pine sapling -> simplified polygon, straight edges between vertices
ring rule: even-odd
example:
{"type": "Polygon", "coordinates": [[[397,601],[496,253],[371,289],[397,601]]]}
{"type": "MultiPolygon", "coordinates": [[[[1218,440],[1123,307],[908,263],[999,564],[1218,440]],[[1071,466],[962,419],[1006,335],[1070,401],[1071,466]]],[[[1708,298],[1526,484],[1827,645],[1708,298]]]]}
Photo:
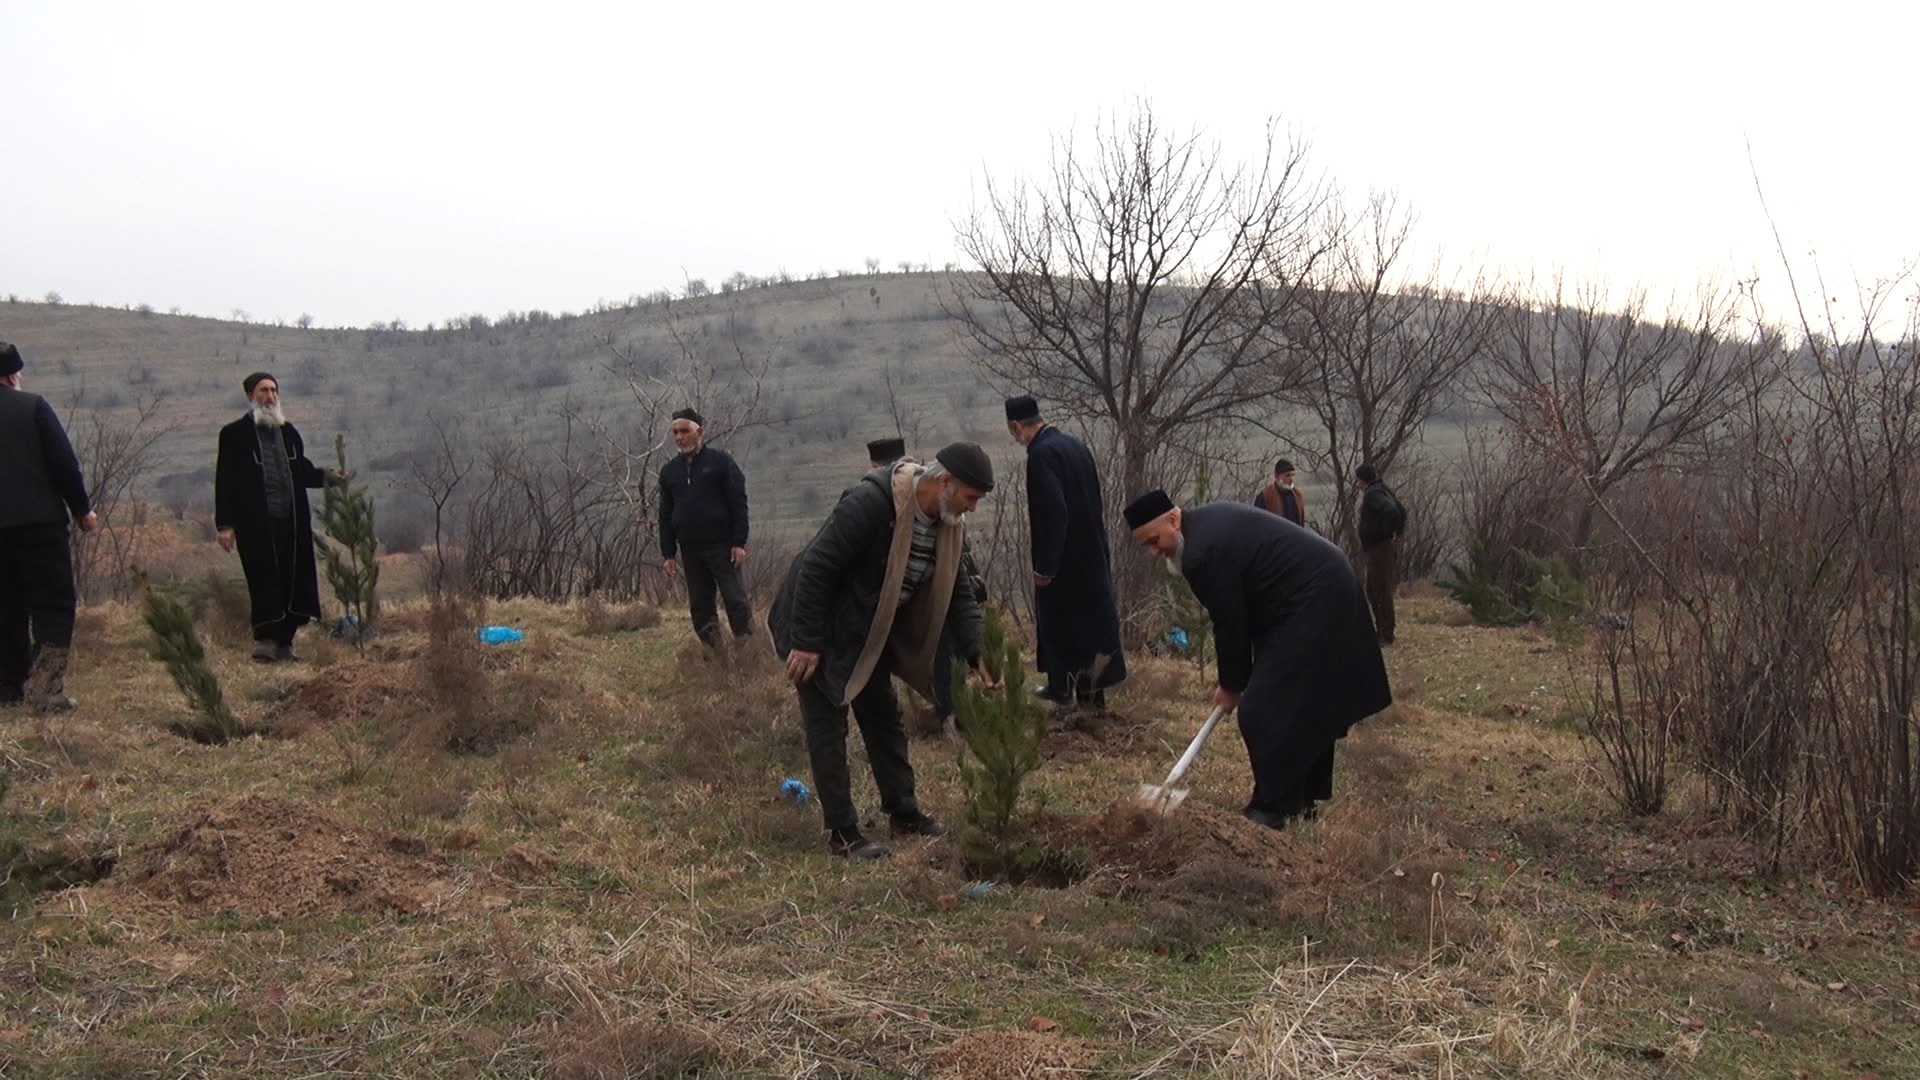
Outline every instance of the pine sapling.
{"type": "Polygon", "coordinates": [[[373,500],[364,487],[356,487],[351,480],[343,435],[335,436],[338,468],[325,489],[321,514],[322,528],[331,542],[323,546],[324,569],[330,585],[344,607],[355,646],[362,645],[379,617],[377,586],[380,570],[377,555],[378,543],[373,500]]]}
{"type": "Polygon", "coordinates": [[[194,724],[177,726],[176,730],[199,742],[224,743],[247,733],[225,702],[221,686],[209,663],[188,605],[141,578],[143,620],[152,634],[151,655],[165,665],[169,674],[198,716],[194,724]]]}
{"type": "Polygon", "coordinates": [[[967,746],[959,762],[968,802],[962,845],[974,862],[1006,867],[1018,861],[1012,840],[1022,787],[1028,776],[1039,766],[1045,711],[1026,691],[1026,674],[1016,643],[1009,641],[997,612],[988,609],[982,658],[988,674],[1003,685],[1001,689],[984,689],[968,684],[964,670],[955,670],[954,703],[957,721],[967,746]]]}

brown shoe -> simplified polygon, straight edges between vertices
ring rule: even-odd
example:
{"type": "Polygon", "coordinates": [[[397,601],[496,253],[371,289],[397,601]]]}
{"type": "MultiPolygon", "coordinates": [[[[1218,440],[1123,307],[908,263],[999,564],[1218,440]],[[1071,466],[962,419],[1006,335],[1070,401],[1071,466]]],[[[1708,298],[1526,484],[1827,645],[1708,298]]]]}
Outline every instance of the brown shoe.
{"type": "Polygon", "coordinates": [[[48,646],[40,649],[30,670],[24,692],[25,699],[35,712],[45,714],[71,711],[77,704],[64,694],[64,681],[70,660],[70,648],[48,646]]]}

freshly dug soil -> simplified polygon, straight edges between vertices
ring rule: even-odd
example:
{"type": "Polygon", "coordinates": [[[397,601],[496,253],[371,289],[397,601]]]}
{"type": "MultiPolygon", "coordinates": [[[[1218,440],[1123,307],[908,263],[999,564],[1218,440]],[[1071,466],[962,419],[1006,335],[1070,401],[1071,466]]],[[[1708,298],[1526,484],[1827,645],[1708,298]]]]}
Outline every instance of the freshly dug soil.
{"type": "Polygon", "coordinates": [[[935,1053],[933,1059],[936,1080],[1016,1080],[1083,1075],[1098,1055],[1078,1038],[1025,1031],[987,1031],[966,1033],[935,1053]]]}
{"type": "Polygon", "coordinates": [[[198,814],[167,838],[130,855],[111,885],[195,914],[231,913],[243,916],[276,919],[357,912],[413,914],[426,910],[435,899],[442,867],[426,857],[402,853],[408,845],[395,845],[308,806],[252,794],[198,814]]]}
{"type": "Polygon", "coordinates": [[[1042,824],[1052,843],[1086,846],[1096,869],[1123,880],[1172,878],[1191,865],[1227,862],[1254,872],[1282,876],[1295,861],[1288,835],[1249,822],[1238,813],[1190,800],[1164,816],[1139,807],[1130,799],[1121,799],[1093,818],[1056,818],[1042,824]]]}

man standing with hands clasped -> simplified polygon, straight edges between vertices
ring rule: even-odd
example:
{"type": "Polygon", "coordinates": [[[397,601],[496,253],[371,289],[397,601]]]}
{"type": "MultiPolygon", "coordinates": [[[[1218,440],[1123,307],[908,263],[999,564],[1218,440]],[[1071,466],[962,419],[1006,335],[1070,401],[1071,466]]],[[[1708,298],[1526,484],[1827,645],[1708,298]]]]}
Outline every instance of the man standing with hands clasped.
{"type": "Polygon", "coordinates": [[[670,577],[684,568],[692,623],[697,636],[710,650],[721,645],[715,601],[716,590],[724,603],[734,639],[739,642],[753,635],[753,614],[741,576],[748,553],[748,502],[744,475],[733,459],[721,450],[705,445],[703,416],[691,407],[673,412],[670,431],[678,453],[659,473],[659,531],[664,570],[670,577]]]}
{"type": "Polygon", "coordinates": [[[1385,667],[1362,590],[1343,551],[1322,537],[1247,504],[1222,501],[1182,511],[1159,489],[1134,498],[1123,513],[1135,539],[1155,555],[1173,561],[1211,617],[1219,669],[1214,704],[1237,710],[1254,777],[1254,791],[1244,812],[1251,821],[1274,829],[1314,812],[1315,801],[1331,798],[1335,743],[1357,722],[1390,706],[1392,699],[1385,667]]]}
{"type": "Polygon", "coordinates": [[[27,704],[40,713],[71,711],[75,704],[64,692],[77,604],[71,558],[69,518],[85,532],[98,528],[79,463],[52,406],[43,398],[22,389],[24,362],[18,348],[0,341],[0,706],[27,704]]]}

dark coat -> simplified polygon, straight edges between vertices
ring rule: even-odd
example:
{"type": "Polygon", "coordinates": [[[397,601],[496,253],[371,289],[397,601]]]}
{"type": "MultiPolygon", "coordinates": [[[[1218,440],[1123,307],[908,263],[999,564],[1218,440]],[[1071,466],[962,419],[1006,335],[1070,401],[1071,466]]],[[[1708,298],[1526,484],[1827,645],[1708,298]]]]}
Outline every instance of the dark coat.
{"type": "MultiPolygon", "coordinates": [[[[784,659],[794,649],[822,654],[815,678],[821,691],[836,703],[849,700],[849,684],[875,622],[875,612],[889,583],[887,572],[896,531],[896,501],[890,489],[895,468],[919,469],[910,463],[873,471],[844,492],[825,523],[792,563],[767,618],[775,650],[784,659]]],[[[943,628],[956,655],[972,664],[979,659],[982,642],[982,614],[973,589],[957,581],[943,611],[927,617],[940,625],[923,643],[926,679],[908,681],[931,701],[933,663],[943,628]]],[[[938,591],[932,578],[922,584],[907,607],[912,608],[938,591]]],[[[964,548],[964,526],[951,526],[955,540],[964,548]]],[[[957,551],[952,573],[959,578],[957,551]]],[[[907,629],[898,623],[895,632],[907,629]]]]}
{"type": "Polygon", "coordinates": [[[250,594],[253,625],[258,628],[293,614],[319,619],[320,609],[308,489],[326,486],[326,473],[304,456],[304,442],[292,423],[281,428],[294,483],[293,563],[290,574],[277,563],[267,510],[264,476],[253,418],[249,413],[220,429],[215,476],[215,526],[234,532],[250,594]]]}
{"type": "Polygon", "coordinates": [[[1219,686],[1243,693],[1239,720],[1255,759],[1282,763],[1311,757],[1359,721],[1388,707],[1393,699],[1367,601],[1345,553],[1318,534],[1246,504],[1223,502],[1188,509],[1183,513],[1181,569],[1210,617],[1219,666],[1219,686]]]}
{"type": "Polygon", "coordinates": [[[1406,526],[1406,511],[1396,495],[1381,481],[1376,481],[1366,487],[1361,498],[1357,526],[1358,537],[1364,551],[1401,535],[1406,526]]]}
{"type": "Polygon", "coordinates": [[[28,392],[0,387],[0,463],[0,529],[32,525],[66,525],[69,516],[77,520],[91,510],[84,477],[70,442],[51,405],[42,397],[28,392]]]}
{"type": "Polygon", "coordinates": [[[1100,483],[1094,459],[1084,443],[1065,432],[1046,426],[1028,444],[1026,473],[1033,573],[1052,579],[1048,586],[1034,590],[1038,668],[1049,674],[1087,672],[1101,655],[1108,658],[1095,686],[1111,687],[1127,676],[1111,574],[1111,557],[1100,483]]]}
{"type": "Polygon", "coordinates": [[[1291,490],[1281,488],[1277,482],[1269,482],[1250,500],[1251,504],[1302,526],[1307,526],[1304,491],[1298,488],[1291,490]]]}
{"type": "Polygon", "coordinates": [[[661,469],[659,477],[659,535],[663,557],[671,560],[682,547],[745,547],[748,541],[749,527],[748,504],[745,477],[736,462],[724,451],[704,446],[690,458],[679,453],[661,469]]]}

